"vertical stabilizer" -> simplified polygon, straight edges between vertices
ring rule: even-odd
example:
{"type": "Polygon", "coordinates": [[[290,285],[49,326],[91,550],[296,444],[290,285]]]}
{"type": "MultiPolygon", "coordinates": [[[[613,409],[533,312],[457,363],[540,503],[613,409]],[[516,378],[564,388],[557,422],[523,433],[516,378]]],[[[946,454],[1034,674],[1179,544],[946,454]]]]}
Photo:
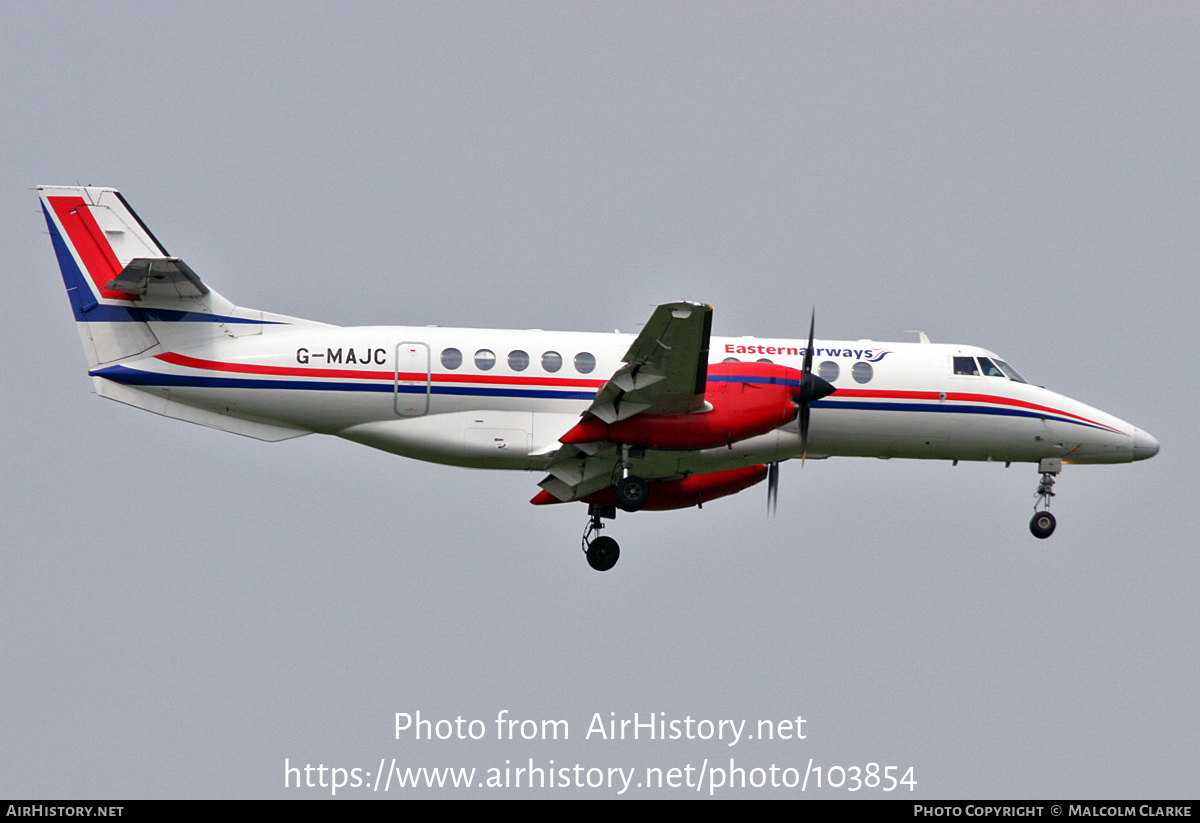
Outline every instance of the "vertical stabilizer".
{"type": "Polygon", "coordinates": [[[165,251],[128,208],[115,190],[78,187],[44,187],[39,187],[44,212],[71,306],[91,368],[135,356],[156,346],[158,342],[138,307],[139,297],[104,287],[117,278],[128,261],[140,256],[166,257],[165,251]]]}
{"type": "Polygon", "coordinates": [[[261,332],[265,326],[284,327],[305,321],[239,308],[212,290],[180,259],[172,257],[116,189],[73,186],[38,186],[43,210],[90,368],[122,361],[148,352],[175,351],[261,332]]]}

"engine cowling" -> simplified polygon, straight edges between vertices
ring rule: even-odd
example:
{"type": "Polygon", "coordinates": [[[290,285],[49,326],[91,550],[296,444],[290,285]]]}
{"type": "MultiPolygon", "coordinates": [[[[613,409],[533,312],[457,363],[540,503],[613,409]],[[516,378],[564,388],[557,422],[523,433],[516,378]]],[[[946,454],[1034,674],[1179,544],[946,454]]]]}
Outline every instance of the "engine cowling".
{"type": "Polygon", "coordinates": [[[565,444],[605,441],[662,450],[695,450],[718,447],[766,433],[793,420],[798,408],[793,396],[800,391],[802,371],[776,364],[738,362],[713,364],[708,367],[705,399],[712,406],[711,410],[689,414],[665,415],[641,414],[610,424],[589,414],[559,440],[565,444]]]}

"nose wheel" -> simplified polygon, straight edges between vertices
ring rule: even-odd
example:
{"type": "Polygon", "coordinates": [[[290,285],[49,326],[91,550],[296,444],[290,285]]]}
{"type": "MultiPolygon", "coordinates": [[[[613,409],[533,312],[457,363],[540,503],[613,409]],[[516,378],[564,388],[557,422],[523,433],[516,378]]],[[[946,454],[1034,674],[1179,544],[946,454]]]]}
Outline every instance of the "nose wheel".
{"type": "Polygon", "coordinates": [[[620,554],[619,545],[615,539],[605,536],[596,536],[604,527],[603,519],[614,519],[616,515],[615,507],[594,504],[589,505],[589,522],[583,534],[581,547],[592,569],[602,572],[610,570],[618,561],[620,554]]]}
{"type": "Polygon", "coordinates": [[[594,570],[603,572],[612,568],[619,559],[620,551],[618,543],[612,538],[605,536],[600,536],[591,541],[586,550],[586,556],[589,564],[594,570]]]}
{"type": "Polygon", "coordinates": [[[1056,525],[1056,518],[1048,510],[1051,498],[1055,495],[1053,488],[1057,474],[1061,472],[1062,462],[1060,458],[1047,458],[1040,461],[1039,469],[1041,479],[1035,494],[1035,513],[1029,524],[1030,531],[1036,538],[1043,539],[1047,538],[1054,532],[1056,525]]]}
{"type": "Polygon", "coordinates": [[[1048,511],[1036,512],[1030,522],[1030,530],[1033,535],[1040,539],[1044,539],[1050,536],[1054,531],[1056,524],[1056,518],[1048,511]]]}

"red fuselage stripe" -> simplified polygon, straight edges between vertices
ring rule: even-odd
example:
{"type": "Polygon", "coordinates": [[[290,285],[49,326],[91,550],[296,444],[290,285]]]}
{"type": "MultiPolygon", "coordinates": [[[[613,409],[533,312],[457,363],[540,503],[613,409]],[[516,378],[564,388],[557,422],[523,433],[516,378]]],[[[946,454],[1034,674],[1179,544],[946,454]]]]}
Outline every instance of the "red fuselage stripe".
{"type": "MultiPolygon", "coordinates": [[[[1106,425],[1078,415],[1025,401],[984,394],[960,392],[946,392],[945,400],[952,401],[984,403],[1017,407],[1064,416],[1105,428],[1111,431],[1119,431],[1106,425]]],[[[942,400],[940,392],[907,391],[885,391],[861,389],[840,389],[835,393],[839,397],[885,398],[894,399],[942,400]]]]}
{"type": "MultiPolygon", "coordinates": [[[[314,368],[227,363],[196,358],[172,352],[156,355],[156,359],[169,363],[186,367],[216,371],[283,376],[376,380],[393,380],[398,378],[403,381],[422,382],[428,377],[424,372],[403,373],[375,370],[314,368]]],[[[589,379],[470,375],[432,374],[432,380],[436,383],[457,383],[599,388],[607,381],[589,379]]]]}

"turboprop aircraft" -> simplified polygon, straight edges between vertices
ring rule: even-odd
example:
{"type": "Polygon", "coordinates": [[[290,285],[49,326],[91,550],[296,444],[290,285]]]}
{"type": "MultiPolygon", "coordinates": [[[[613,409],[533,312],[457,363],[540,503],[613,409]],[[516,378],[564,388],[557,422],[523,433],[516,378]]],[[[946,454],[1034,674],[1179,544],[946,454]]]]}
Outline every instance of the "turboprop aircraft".
{"type": "Polygon", "coordinates": [[[979,347],[931,343],[923,332],[916,343],[816,340],[814,311],[807,340],[711,337],[712,307],[687,301],[660,305],[638,335],[569,332],[376,326],[345,328],[236,306],[210,288],[182,259],[171,255],[114,188],[38,186],[43,209],[97,394],[151,412],[271,442],[321,432],[412,458],[467,467],[543,471],[535,506],[580,500],[589,506],[582,547],[593,569],[608,571],[620,556],[616,540],[597,534],[618,511],[691,508],[768,480],[768,508],[774,510],[781,461],[842,456],[1036,463],[1040,477],[1030,529],[1037,538],[1049,537],[1057,524],[1048,509],[1063,464],[1119,463],[1152,458],[1160,446],[1151,435],[1105,412],[1027,382],[999,356],[979,347]]]}

